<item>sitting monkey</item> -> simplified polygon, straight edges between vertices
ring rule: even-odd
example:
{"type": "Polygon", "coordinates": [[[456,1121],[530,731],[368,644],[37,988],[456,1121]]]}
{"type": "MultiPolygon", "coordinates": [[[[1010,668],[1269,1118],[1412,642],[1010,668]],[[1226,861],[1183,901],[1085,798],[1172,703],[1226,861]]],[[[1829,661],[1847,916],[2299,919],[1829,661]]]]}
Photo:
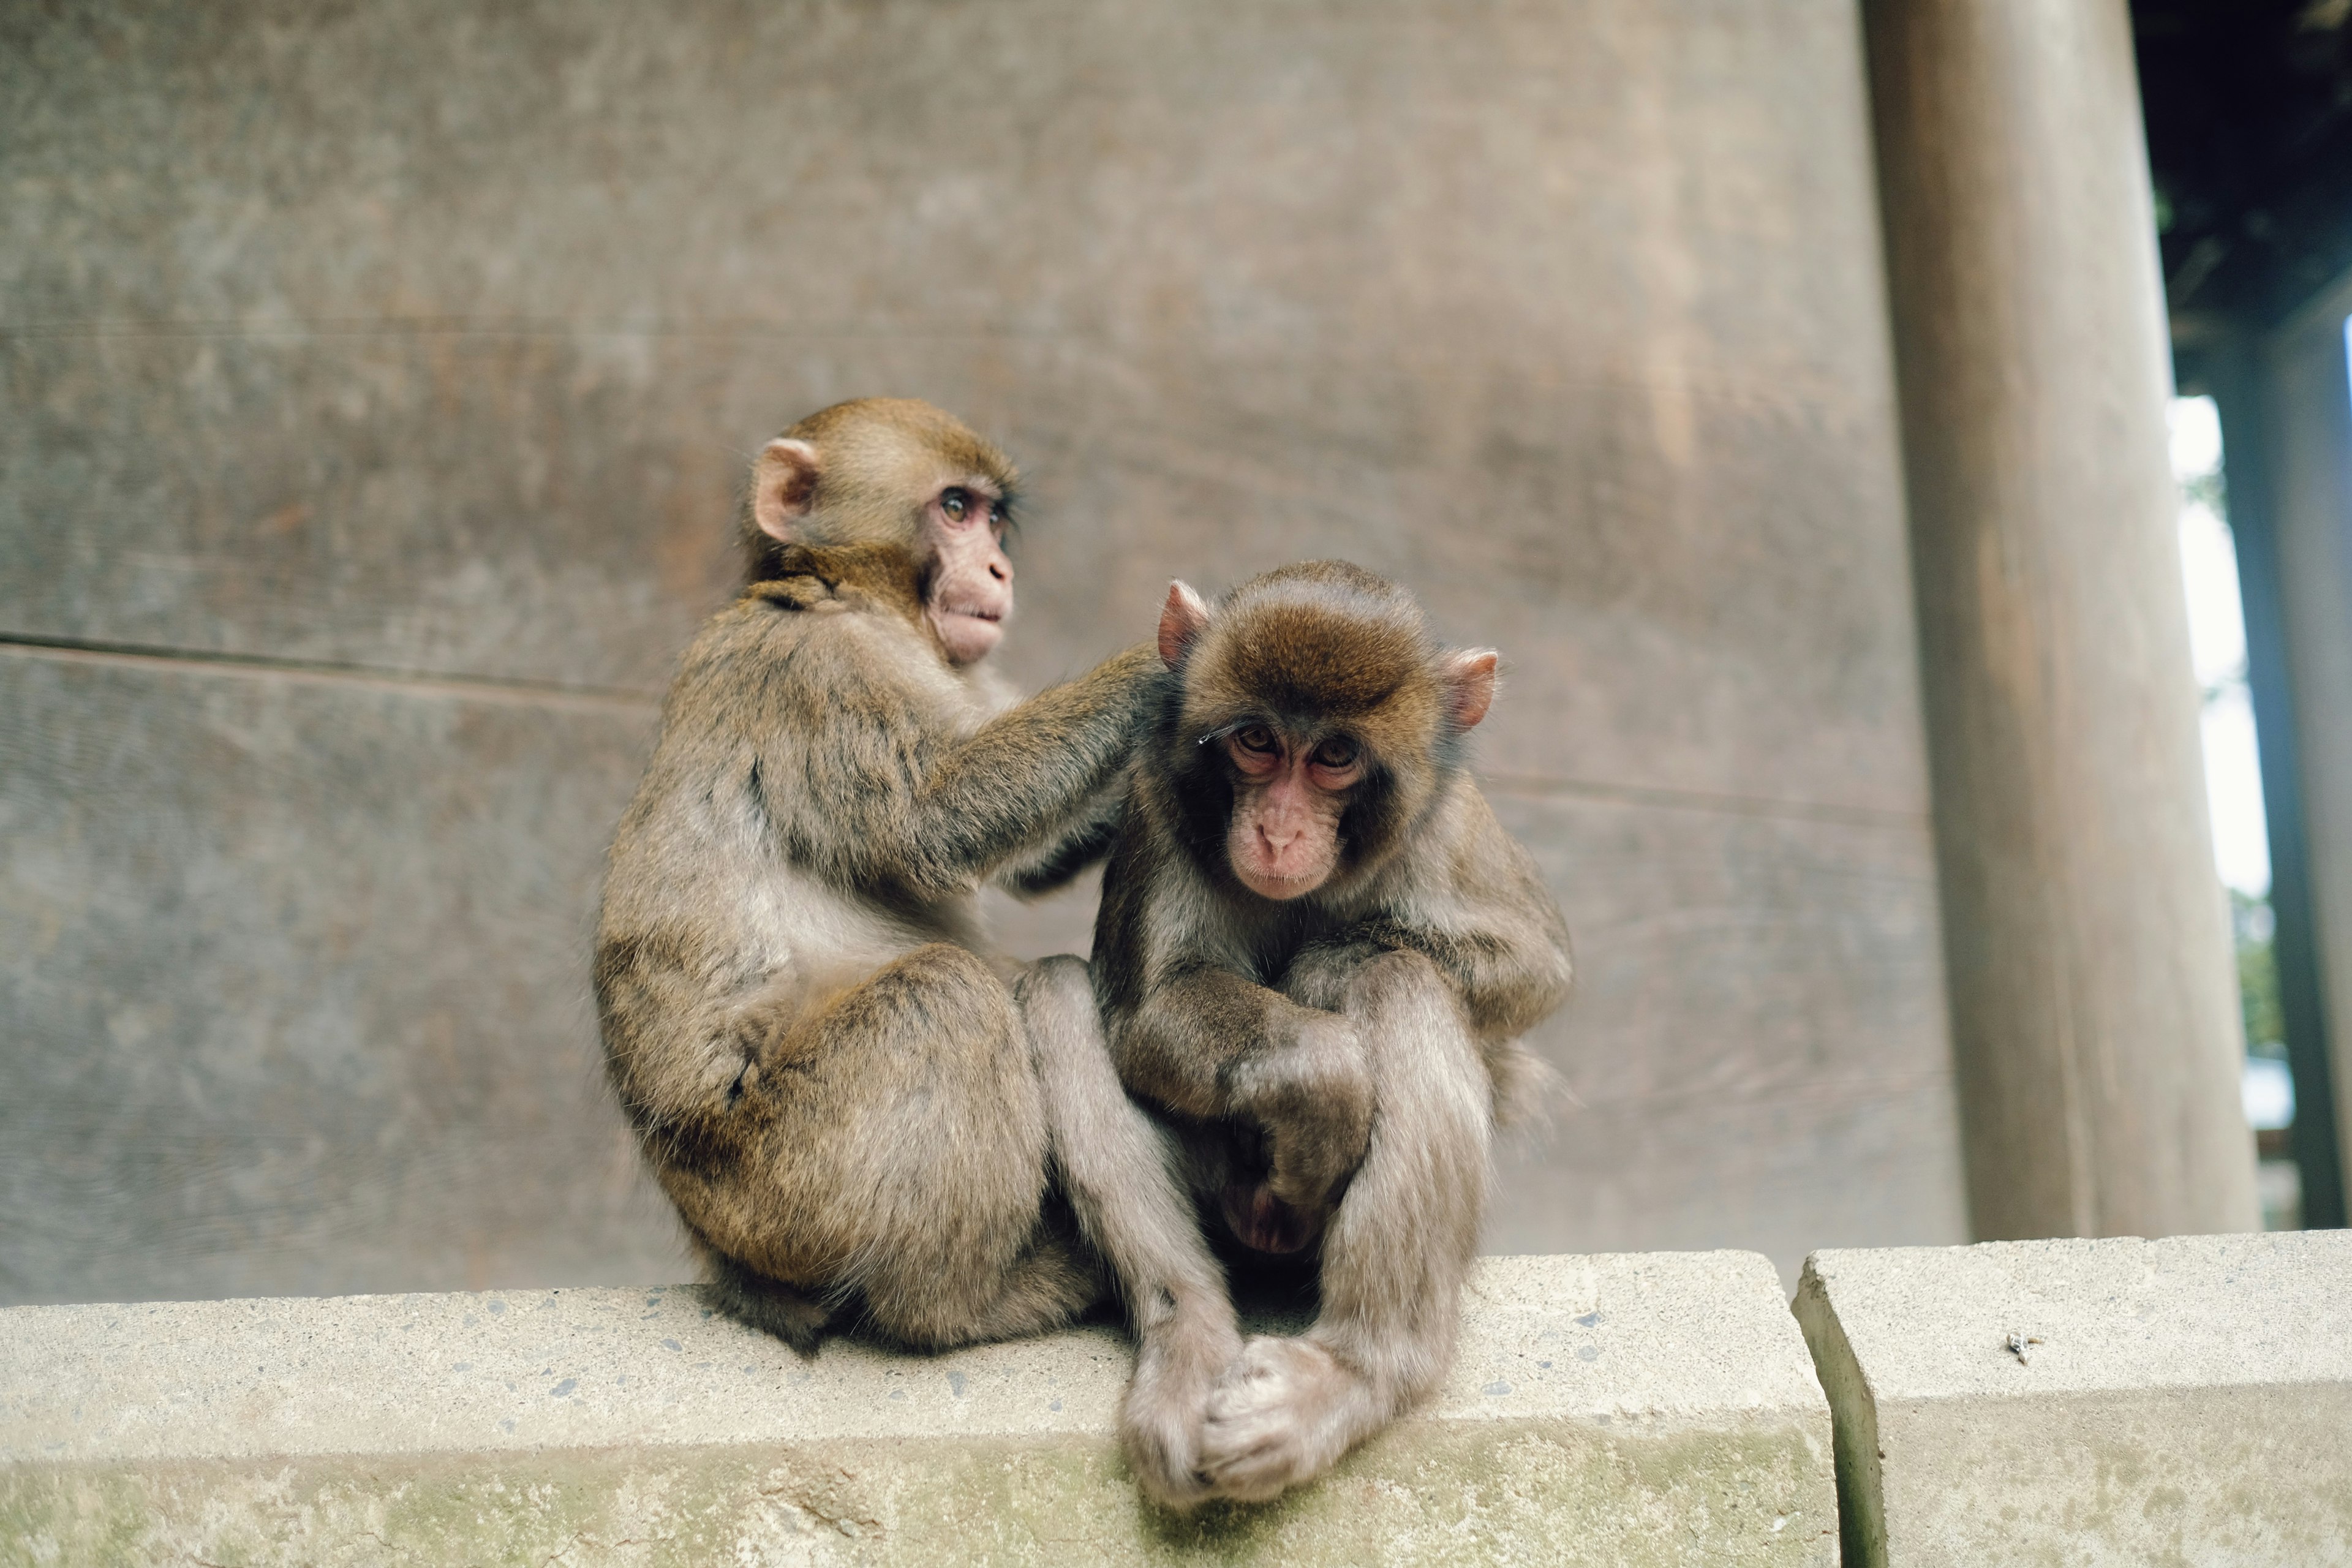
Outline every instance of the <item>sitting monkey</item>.
{"type": "Polygon", "coordinates": [[[1223,1496],[1262,1500],[1318,1474],[1437,1385],[1453,1355],[1459,1285],[1475,1253],[1486,1197],[1492,1131],[1549,1073],[1517,1040],[1564,1000],[1570,974],[1567,931],[1528,853],[1504,832],[1462,767],[1463,741],[1492,702],[1497,656],[1439,649],[1406,594],[1345,563],[1286,566],[1241,585],[1213,613],[1183,584],[1173,584],[1160,625],[1159,652],[1178,677],[1139,762],[1098,913],[1093,963],[1119,1077],[1183,1136],[1197,1201],[1250,1252],[1312,1257],[1319,1268],[1320,1315],[1304,1337],[1255,1337],[1212,1399],[1200,1458],[1203,1477],[1223,1496]]]}
{"type": "Polygon", "coordinates": [[[652,1168],[707,1262],[720,1305],[810,1353],[829,1321],[846,1313],[898,1342],[941,1348],[1064,1324],[1106,1294],[1106,1261],[1141,1339],[1122,1433],[1139,1479],[1154,1497],[1181,1507],[1204,1496],[1197,1453],[1207,1397],[1241,1347],[1223,1280],[1174,1175],[1161,1131],[1123,1094],[1108,1061],[1086,965],[1049,959],[1008,984],[982,944],[973,892],[980,879],[1003,873],[1030,892],[1064,881],[1108,847],[1119,775],[1167,679],[1146,647],[1017,705],[982,666],[1012,608],[1012,565],[1001,548],[1015,477],[1003,456],[955,420],[922,403],[869,399],[821,411],[761,453],[744,520],[751,583],[689,647],[666,702],[658,747],[610,850],[594,974],[609,1075],[652,1168]]]}

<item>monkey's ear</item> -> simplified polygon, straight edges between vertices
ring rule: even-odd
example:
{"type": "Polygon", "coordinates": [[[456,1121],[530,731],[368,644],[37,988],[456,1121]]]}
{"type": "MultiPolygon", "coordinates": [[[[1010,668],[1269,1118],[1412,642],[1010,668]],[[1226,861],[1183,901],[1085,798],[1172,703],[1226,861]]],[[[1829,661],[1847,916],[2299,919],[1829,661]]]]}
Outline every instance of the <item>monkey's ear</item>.
{"type": "Polygon", "coordinates": [[[1449,716],[1456,732],[1465,732],[1475,727],[1488,712],[1496,691],[1499,657],[1493,649],[1473,649],[1450,653],[1444,659],[1444,679],[1447,689],[1449,716]]]}
{"type": "Polygon", "coordinates": [[[807,516],[814,500],[821,469],[816,448],[808,442],[780,437],[770,442],[760,454],[754,468],[752,505],[754,520],[762,531],[782,542],[793,542],[795,525],[807,516]]]}
{"type": "Polygon", "coordinates": [[[1180,580],[1171,582],[1158,628],[1158,650],[1166,667],[1173,669],[1181,660],[1188,647],[1210,623],[1210,610],[1194,590],[1180,580]]]}

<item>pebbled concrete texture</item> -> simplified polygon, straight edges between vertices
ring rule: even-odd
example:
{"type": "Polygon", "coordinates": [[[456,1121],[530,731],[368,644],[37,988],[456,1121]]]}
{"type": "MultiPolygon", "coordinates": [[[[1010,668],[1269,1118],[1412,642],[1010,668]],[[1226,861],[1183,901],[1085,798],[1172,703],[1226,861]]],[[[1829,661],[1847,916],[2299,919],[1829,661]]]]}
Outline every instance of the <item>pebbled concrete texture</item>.
{"type": "Polygon", "coordinates": [[[1795,1308],[1834,1410],[1847,1563],[1868,1565],[2233,1563],[2311,1565],[2352,1563],[2352,1232],[2012,1242],[1963,1247],[1820,1251],[1809,1258],[1795,1308]]]}
{"type": "Polygon", "coordinates": [[[835,1340],[810,1362],[707,1310],[692,1288],[16,1309],[0,1314],[0,1563],[700,1563],[1193,1562],[1828,1565],[1836,1542],[1828,1410],[1768,1259],[1752,1253],[1488,1258],[1469,1289],[1460,1360],[1439,1400],[1357,1452],[1328,1480],[1265,1508],[1213,1507],[1184,1520],[1146,1507],[1117,1456],[1111,1422],[1131,1363],[1125,1339],[1108,1327],[924,1358],[835,1340]]]}

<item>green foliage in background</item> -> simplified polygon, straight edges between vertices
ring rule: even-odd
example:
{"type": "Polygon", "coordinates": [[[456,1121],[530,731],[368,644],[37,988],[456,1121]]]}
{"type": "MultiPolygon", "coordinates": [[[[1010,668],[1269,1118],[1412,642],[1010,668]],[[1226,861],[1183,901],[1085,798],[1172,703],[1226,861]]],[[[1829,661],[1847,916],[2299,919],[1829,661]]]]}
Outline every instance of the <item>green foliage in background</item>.
{"type": "Polygon", "coordinates": [[[2184,503],[2189,505],[2204,505],[2226,523],[2229,515],[2224,471],[2221,466],[2180,480],[2184,503]]]}
{"type": "Polygon", "coordinates": [[[2269,901],[2231,889],[2230,896],[2245,1036],[2250,1055],[2284,1058],[2284,1033],[2273,941],[2274,923],[2269,901]]]}

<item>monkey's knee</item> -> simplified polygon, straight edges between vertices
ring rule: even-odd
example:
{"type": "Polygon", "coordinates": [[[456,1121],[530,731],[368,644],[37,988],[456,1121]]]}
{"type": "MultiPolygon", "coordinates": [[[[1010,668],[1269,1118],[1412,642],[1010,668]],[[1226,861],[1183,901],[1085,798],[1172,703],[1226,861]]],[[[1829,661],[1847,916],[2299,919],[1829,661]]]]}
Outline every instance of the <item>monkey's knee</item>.
{"type": "Polygon", "coordinates": [[[1030,964],[1014,988],[1025,1006],[1037,999],[1049,999],[1066,1005],[1082,999],[1090,1005],[1095,1002],[1090,968],[1087,961],[1071,954],[1055,954],[1030,964]]]}
{"type": "Polygon", "coordinates": [[[908,952],[876,972],[853,995],[873,1009],[887,1014],[899,1026],[915,1026],[960,1034],[1003,1017],[1011,1010],[1011,990],[984,960],[966,948],[949,942],[931,942],[908,952]]]}
{"type": "Polygon", "coordinates": [[[1308,1018],[1287,1046],[1237,1065],[1231,1081],[1237,1100],[1281,1142],[1305,1139],[1339,1150],[1348,1166],[1360,1156],[1376,1105],[1376,1085],[1366,1038],[1352,1021],[1334,1014],[1308,1018]]]}
{"type": "Polygon", "coordinates": [[[1103,1051],[1103,1038],[1097,1002],[1087,963],[1071,955],[1056,955],[1032,963],[1013,986],[1014,997],[1039,1067],[1068,1059],[1072,1052],[1103,1051]]]}
{"type": "Polygon", "coordinates": [[[814,1297],[866,1288],[872,1276],[897,1268],[933,1285],[962,1272],[987,1278],[1010,1268],[1034,1234],[1047,1182],[1048,1122],[1012,994],[979,959],[962,949],[937,943],[900,956],[793,1027],[788,1068],[762,1076],[728,1123],[739,1132],[731,1157],[689,1172],[670,1162],[658,1172],[687,1220],[731,1258],[814,1297]]]}
{"type": "Polygon", "coordinates": [[[1444,973],[1428,955],[1407,948],[1387,952],[1359,967],[1349,980],[1345,1010],[1351,1017],[1373,1015],[1402,1006],[1424,1005],[1440,1001],[1449,1004],[1447,1012],[1459,1012],[1453,1003],[1453,989],[1444,973]]]}

